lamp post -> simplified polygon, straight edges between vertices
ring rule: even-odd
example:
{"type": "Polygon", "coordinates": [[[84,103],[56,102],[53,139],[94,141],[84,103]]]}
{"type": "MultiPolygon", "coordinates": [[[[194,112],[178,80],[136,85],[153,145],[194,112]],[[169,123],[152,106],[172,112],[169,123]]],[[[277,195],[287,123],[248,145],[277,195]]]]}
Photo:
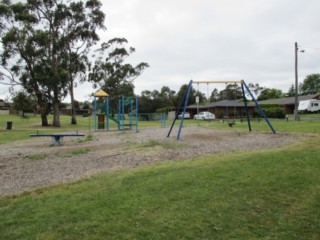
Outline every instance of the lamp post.
{"type": "MultiPolygon", "coordinates": [[[[295,100],[294,117],[295,121],[297,121],[299,120],[298,115],[298,50],[299,50],[297,42],[295,42],[295,100]]],[[[304,50],[300,50],[300,52],[304,53],[304,50]]]]}

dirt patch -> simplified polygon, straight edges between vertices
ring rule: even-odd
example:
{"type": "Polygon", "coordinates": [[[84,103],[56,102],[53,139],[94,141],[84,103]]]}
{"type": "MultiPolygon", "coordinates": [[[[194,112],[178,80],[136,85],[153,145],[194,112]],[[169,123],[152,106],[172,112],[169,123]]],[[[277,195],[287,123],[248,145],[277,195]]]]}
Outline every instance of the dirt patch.
{"type": "Polygon", "coordinates": [[[64,146],[51,146],[51,138],[33,138],[29,140],[0,145],[0,196],[15,194],[43,187],[72,181],[99,173],[113,171],[125,168],[132,168],[151,163],[162,161],[190,159],[205,155],[223,152],[251,149],[262,149],[278,147],[298,141],[302,137],[293,136],[289,134],[251,133],[232,131],[219,131],[193,126],[183,128],[180,141],[176,141],[177,129],[173,129],[171,137],[167,138],[168,129],[154,128],[142,128],[138,134],[134,131],[120,132],[93,132],[93,141],[80,141],[76,139],[66,137],[64,146]]]}

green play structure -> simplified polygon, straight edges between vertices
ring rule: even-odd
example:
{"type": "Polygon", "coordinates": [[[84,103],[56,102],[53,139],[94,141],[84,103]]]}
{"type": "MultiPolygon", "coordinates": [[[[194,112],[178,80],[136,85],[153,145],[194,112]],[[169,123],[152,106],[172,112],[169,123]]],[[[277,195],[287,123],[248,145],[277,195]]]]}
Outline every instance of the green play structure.
{"type": "Polygon", "coordinates": [[[138,105],[138,97],[123,97],[125,96],[120,97],[118,105],[117,114],[111,113],[111,110],[109,106],[109,95],[104,91],[100,89],[94,95],[94,127],[95,131],[102,129],[107,131],[110,130],[110,121],[114,121],[117,124],[119,132],[128,129],[132,130],[135,125],[136,132],[138,132],[138,122],[139,118],[138,105]]]}

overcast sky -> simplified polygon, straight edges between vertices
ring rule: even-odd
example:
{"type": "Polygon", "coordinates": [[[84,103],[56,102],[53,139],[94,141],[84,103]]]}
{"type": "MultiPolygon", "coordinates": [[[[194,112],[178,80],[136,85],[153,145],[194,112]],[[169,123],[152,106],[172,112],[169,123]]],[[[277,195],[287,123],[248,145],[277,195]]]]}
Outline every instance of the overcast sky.
{"type": "MultiPolygon", "coordinates": [[[[100,33],[101,41],[106,41],[114,37],[125,37],[129,41],[129,45],[135,47],[136,51],[127,61],[133,64],[146,61],[150,66],[142,75],[135,80],[135,93],[139,94],[144,90],[160,90],[162,86],[167,86],[173,90],[179,90],[180,86],[187,83],[191,80],[239,80],[243,79],[248,83],[258,83],[264,87],[282,89],[285,93],[294,82],[294,43],[298,42],[299,48],[306,51],[298,54],[299,64],[299,82],[303,81],[306,75],[320,71],[320,18],[319,14],[320,0],[182,0],[103,0],[103,10],[106,15],[106,23],[107,31],[100,33]]],[[[75,99],[82,101],[88,99],[89,94],[94,91],[89,84],[76,88],[75,99]]],[[[214,88],[223,89],[224,85],[209,85],[209,92],[214,88]]],[[[200,90],[207,92],[207,86],[200,86],[200,90]]],[[[0,99],[7,92],[1,88],[0,99]]]]}

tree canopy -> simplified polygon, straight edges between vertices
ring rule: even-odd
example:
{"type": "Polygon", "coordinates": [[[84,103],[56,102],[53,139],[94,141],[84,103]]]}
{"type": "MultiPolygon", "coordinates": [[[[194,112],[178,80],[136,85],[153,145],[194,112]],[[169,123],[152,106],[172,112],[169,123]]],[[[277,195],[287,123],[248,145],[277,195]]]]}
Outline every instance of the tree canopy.
{"type": "Polygon", "coordinates": [[[25,91],[21,90],[23,91],[15,92],[11,95],[13,95],[12,99],[13,101],[13,106],[15,110],[23,112],[22,113],[22,115],[23,117],[26,111],[32,112],[35,110],[36,104],[36,103],[33,97],[25,91]]]}
{"type": "Polygon", "coordinates": [[[1,53],[1,65],[13,75],[8,74],[2,77],[2,81],[7,76],[11,77],[9,81],[17,83],[17,78],[19,84],[30,93],[32,93],[37,97],[38,103],[42,110],[42,126],[48,125],[47,117],[52,105],[54,113],[53,126],[59,127],[60,125],[58,105],[61,101],[73,87],[73,81],[75,76],[80,72],[84,71],[84,54],[99,38],[95,30],[100,28],[104,28],[104,13],[100,11],[101,3],[97,0],[59,2],[54,0],[39,1],[37,0],[29,0],[25,3],[17,3],[13,4],[8,0],[2,0],[0,6],[0,21],[1,41],[3,49],[1,53]]]}
{"type": "Polygon", "coordinates": [[[135,48],[126,46],[128,42],[126,38],[114,38],[106,42],[102,43],[100,48],[98,48],[93,56],[95,59],[92,66],[89,76],[90,81],[92,81],[95,88],[99,87],[109,94],[110,98],[111,105],[114,104],[112,107],[117,104],[117,100],[121,95],[128,96],[134,96],[134,85],[133,83],[136,78],[141,75],[144,70],[149,67],[148,63],[142,62],[134,66],[133,66],[125,61],[129,56],[135,52],[135,48]]]}
{"type": "Polygon", "coordinates": [[[257,99],[258,100],[260,101],[270,99],[274,99],[283,97],[284,95],[282,91],[283,90],[272,88],[264,88],[261,92],[257,99]]]}
{"type": "Polygon", "coordinates": [[[304,80],[301,86],[301,91],[303,96],[304,95],[320,93],[320,75],[319,73],[315,73],[307,76],[304,80]]]}
{"type": "Polygon", "coordinates": [[[242,97],[242,91],[241,87],[237,84],[227,84],[225,89],[221,91],[220,90],[219,96],[219,100],[234,100],[241,99],[242,97]]]}

